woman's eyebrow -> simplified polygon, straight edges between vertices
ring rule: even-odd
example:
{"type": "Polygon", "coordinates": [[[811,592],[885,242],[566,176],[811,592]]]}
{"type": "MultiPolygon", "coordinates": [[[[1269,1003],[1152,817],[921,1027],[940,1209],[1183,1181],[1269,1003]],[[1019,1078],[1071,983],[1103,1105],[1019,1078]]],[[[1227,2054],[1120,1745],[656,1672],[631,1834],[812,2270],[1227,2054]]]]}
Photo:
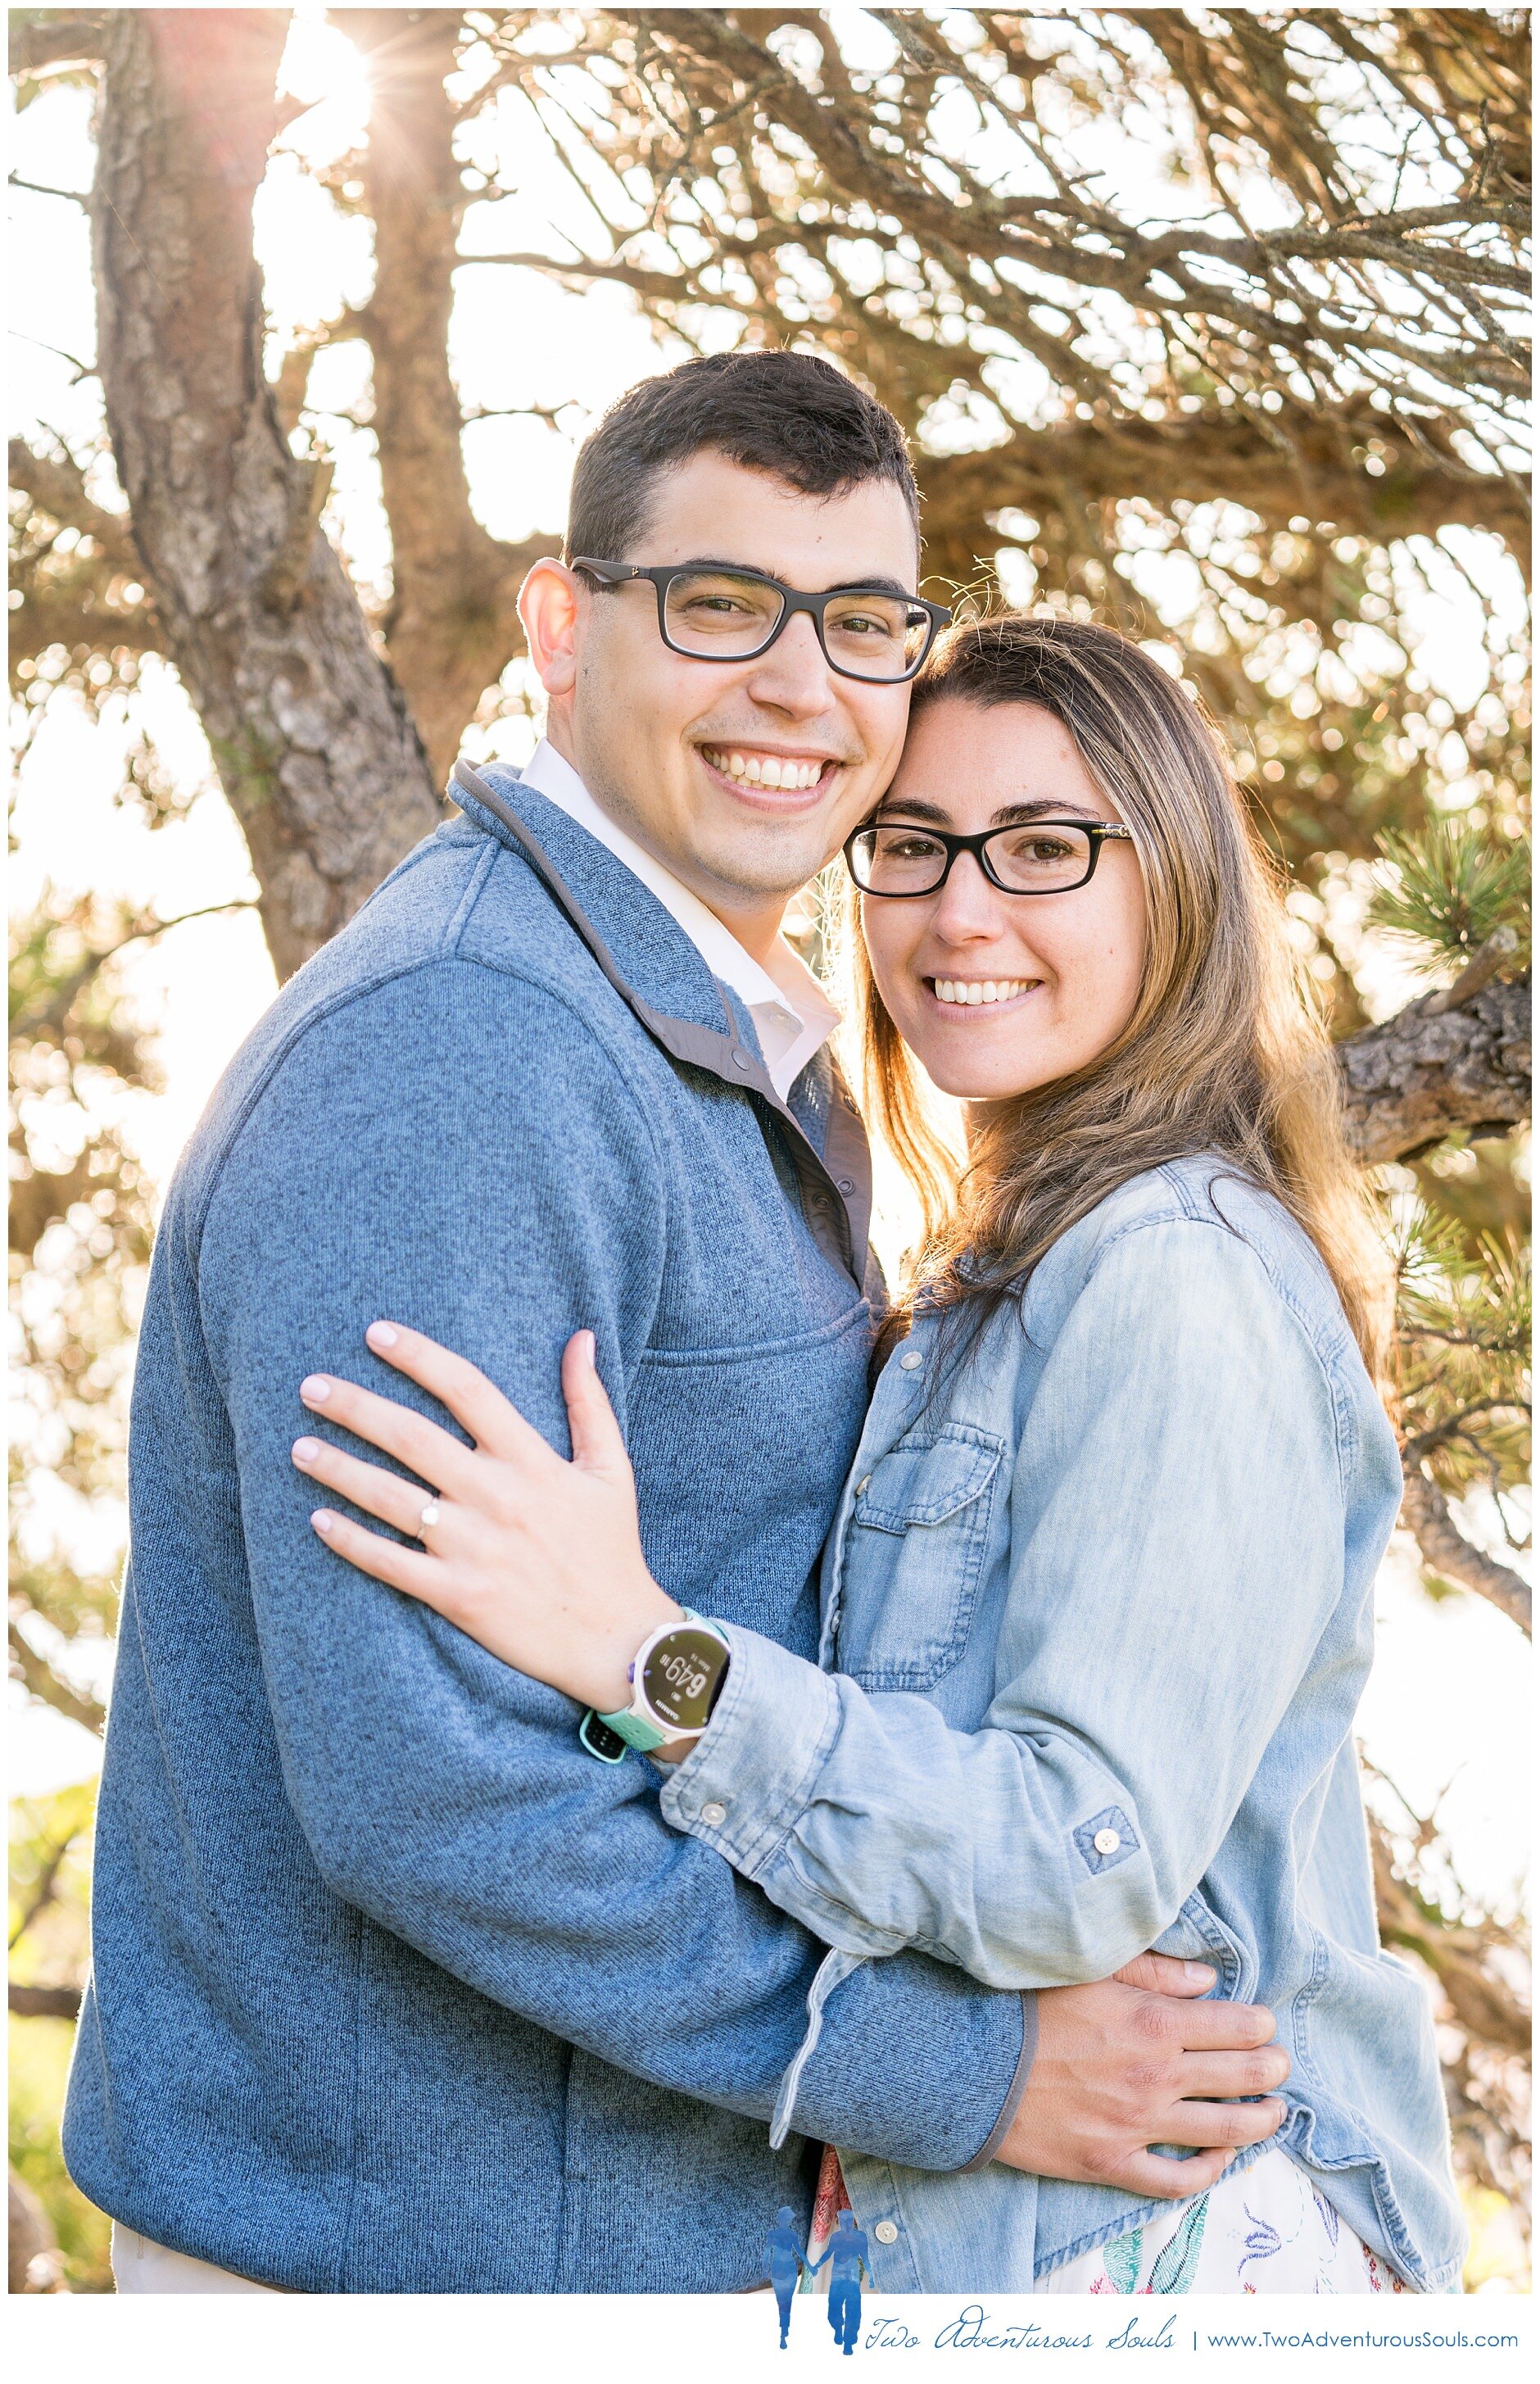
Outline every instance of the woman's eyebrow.
{"type": "Polygon", "coordinates": [[[1072,797],[1040,797],[1000,807],[993,815],[991,826],[1001,826],[1027,822],[1043,817],[1096,820],[1102,815],[1082,801],[1072,797]]]}
{"type": "MultiPolygon", "coordinates": [[[[991,817],[990,827],[1003,827],[1047,817],[1096,821],[1102,815],[1077,798],[1044,796],[1001,806],[991,817]]],[[[951,814],[942,806],[915,798],[887,798],[879,807],[877,816],[885,821],[901,818],[947,828],[951,814]]]]}

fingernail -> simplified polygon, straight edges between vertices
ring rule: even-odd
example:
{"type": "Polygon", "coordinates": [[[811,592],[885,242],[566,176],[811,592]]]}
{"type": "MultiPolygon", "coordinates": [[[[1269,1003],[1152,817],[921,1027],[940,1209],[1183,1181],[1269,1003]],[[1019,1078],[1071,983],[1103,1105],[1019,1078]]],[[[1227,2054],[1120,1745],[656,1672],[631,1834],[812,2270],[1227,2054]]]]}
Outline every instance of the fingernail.
{"type": "Polygon", "coordinates": [[[319,1376],[307,1377],[302,1384],[300,1395],[306,1403],[317,1404],[324,1402],[329,1397],[330,1384],[326,1378],[319,1376]]]}
{"type": "Polygon", "coordinates": [[[371,1346],[378,1348],[391,1347],[395,1345],[399,1337],[394,1328],[387,1322],[377,1322],[368,1328],[366,1338],[371,1346]]]}
{"type": "Polygon", "coordinates": [[[1216,1974],[1211,1966],[1198,1962],[1187,1961],[1184,1963],[1184,1974],[1189,1983],[1210,1985],[1215,1981],[1216,1974]]]}
{"type": "Polygon", "coordinates": [[[292,1454],[295,1460],[302,1464],[308,1463],[319,1454],[320,1444],[313,1438],[302,1437],[293,1444],[292,1454]]]}
{"type": "Polygon", "coordinates": [[[594,1363],[596,1355],[596,1339],[593,1332],[585,1330],[578,1336],[582,1348],[582,1354],[589,1362],[594,1363]]]}
{"type": "Polygon", "coordinates": [[[335,1518],[326,1510],[317,1510],[312,1514],[311,1521],[314,1528],[323,1535],[329,1534],[333,1528],[335,1518]]]}

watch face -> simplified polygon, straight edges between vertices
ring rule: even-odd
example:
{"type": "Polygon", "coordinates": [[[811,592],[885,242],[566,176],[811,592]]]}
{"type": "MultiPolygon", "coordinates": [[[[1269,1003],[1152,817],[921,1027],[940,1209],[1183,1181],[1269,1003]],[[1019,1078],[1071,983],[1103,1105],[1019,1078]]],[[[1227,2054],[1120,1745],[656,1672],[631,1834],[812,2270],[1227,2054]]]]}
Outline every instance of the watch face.
{"type": "Polygon", "coordinates": [[[643,1665],[642,1686],[647,1703],[659,1723],[682,1735],[704,1730],[728,1659],[728,1650],[714,1633],[687,1623],[670,1630],[653,1647],[643,1665]]]}

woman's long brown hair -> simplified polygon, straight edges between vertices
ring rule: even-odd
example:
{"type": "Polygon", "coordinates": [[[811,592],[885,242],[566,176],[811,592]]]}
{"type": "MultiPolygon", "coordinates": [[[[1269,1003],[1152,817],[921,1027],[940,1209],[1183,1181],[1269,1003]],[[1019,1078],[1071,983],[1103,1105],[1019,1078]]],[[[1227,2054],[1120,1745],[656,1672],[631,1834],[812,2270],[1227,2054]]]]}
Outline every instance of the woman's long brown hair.
{"type": "Polygon", "coordinates": [[[1092,777],[1131,831],[1146,892],[1147,953],[1140,994],[1126,1029],[1084,1070],[1024,1095],[972,1107],[968,1163],[958,1185],[953,1156],[926,1118],[913,1058],[880,998],[860,933],[852,935],[856,1012],[868,1109],[922,1198],[925,1238],[883,1343],[905,1324],[921,1286],[927,1306],[956,1311],[966,1340],[1007,1298],[1017,1297],[1053,1242],[1128,1179],[1180,1157],[1213,1153],[1281,1202],[1319,1249],[1372,1372],[1381,1370],[1386,1271],[1364,1183],[1345,1145],[1331,1046],[1311,989],[1290,948],[1279,881],[1251,826],[1220,739],[1198,702],[1132,640],[1102,626],[1058,617],[1002,615],[956,626],[941,639],[914,684],[915,711],[941,702],[1040,705],[1067,727],[1092,777]]]}

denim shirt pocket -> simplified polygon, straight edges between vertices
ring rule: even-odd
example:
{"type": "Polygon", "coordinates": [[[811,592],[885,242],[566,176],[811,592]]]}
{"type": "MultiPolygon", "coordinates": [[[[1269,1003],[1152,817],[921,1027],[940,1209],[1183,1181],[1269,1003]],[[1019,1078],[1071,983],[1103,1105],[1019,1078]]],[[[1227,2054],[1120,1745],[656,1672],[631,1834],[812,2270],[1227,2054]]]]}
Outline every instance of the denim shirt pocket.
{"type": "Polygon", "coordinates": [[[877,1461],[857,1484],[847,1516],[838,1568],[838,1670],[868,1689],[925,1691],[957,1662],[966,1644],[987,1546],[1005,1441],[973,1425],[949,1422],[938,1428],[917,1427],[877,1461]]]}
{"type": "Polygon", "coordinates": [[[1215,1999],[1247,2004],[1255,1997],[1259,1980],[1257,1956],[1219,1916],[1200,1889],[1186,1899],[1171,1925],[1157,1941],[1152,1950],[1171,1957],[1209,1963],[1217,1972],[1217,1984],[1209,1993],[1215,1999]]]}

